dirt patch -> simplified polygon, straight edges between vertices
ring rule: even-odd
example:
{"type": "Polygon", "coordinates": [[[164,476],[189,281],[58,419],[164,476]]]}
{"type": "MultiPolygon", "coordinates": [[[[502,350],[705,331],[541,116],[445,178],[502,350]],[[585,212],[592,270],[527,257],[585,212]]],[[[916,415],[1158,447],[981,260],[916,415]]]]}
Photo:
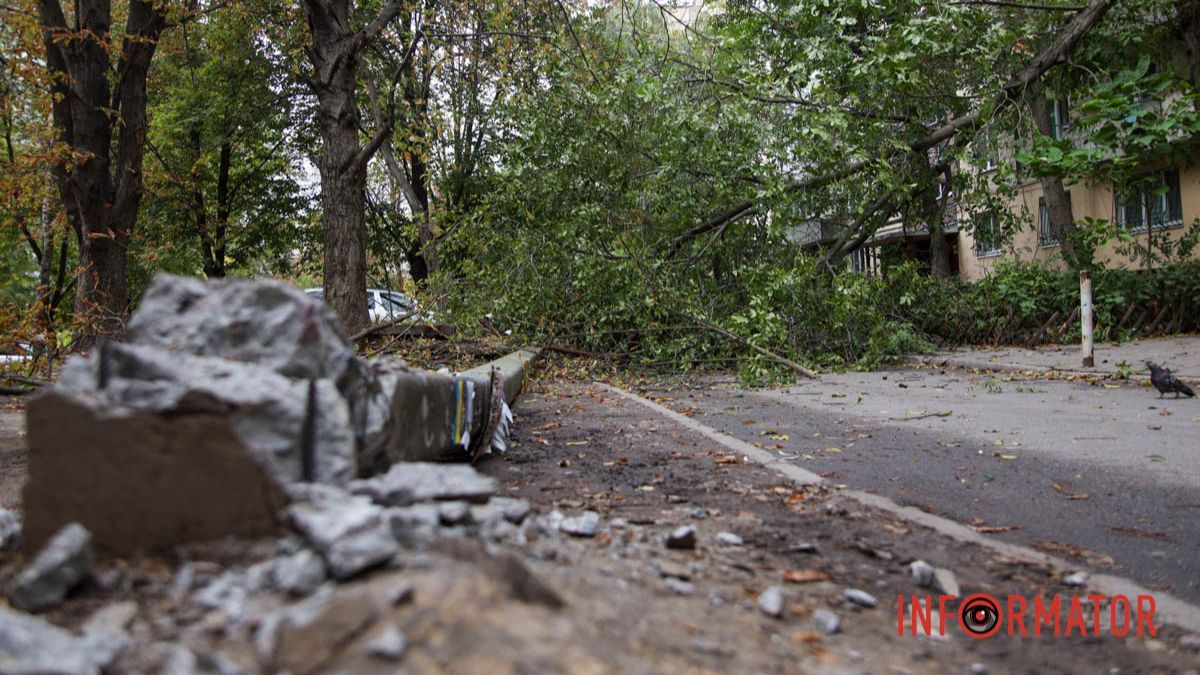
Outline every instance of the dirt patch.
{"type": "Polygon", "coordinates": [[[995,637],[981,642],[957,634],[945,640],[896,636],[896,597],[929,592],[913,585],[907,563],[919,558],[954,571],[965,594],[1044,596],[1070,593],[1049,571],[1026,561],[997,559],[994,553],[954,541],[820,489],[798,490],[762,466],[743,462],[706,439],[598,388],[581,385],[547,385],[522,400],[516,425],[518,441],[511,454],[482,465],[481,470],[502,480],[512,494],[531,500],[537,509],[597,510],[611,527],[595,539],[575,542],[580,551],[566,564],[540,564],[536,571],[572,590],[578,604],[589,604],[606,636],[680,667],[729,672],[787,672],[802,668],[962,673],[978,662],[993,672],[1185,672],[1199,663],[1194,652],[1173,645],[1177,635],[1165,628],[1156,639],[995,637]],[[753,603],[759,592],[776,583],[784,586],[790,615],[781,621],[764,616],[753,603]],[[673,527],[695,525],[701,543],[696,551],[669,551],[661,542],[673,527]],[[843,632],[833,636],[817,634],[810,622],[812,612],[823,607],[841,615],[843,632]],[[662,568],[687,570],[693,594],[680,596],[663,578],[662,568]],[[880,600],[877,609],[862,609],[842,598],[846,588],[863,589],[880,600]],[[745,546],[723,547],[715,542],[719,531],[741,536],[745,546]]]}

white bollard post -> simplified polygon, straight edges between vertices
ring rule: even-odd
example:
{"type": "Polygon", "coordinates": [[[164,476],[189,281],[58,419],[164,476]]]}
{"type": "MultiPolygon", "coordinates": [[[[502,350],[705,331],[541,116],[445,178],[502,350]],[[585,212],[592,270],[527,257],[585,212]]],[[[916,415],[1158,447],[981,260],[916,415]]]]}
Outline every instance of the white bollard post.
{"type": "Polygon", "coordinates": [[[1092,283],[1089,271],[1080,271],[1081,310],[1082,348],[1082,362],[1084,367],[1090,368],[1094,366],[1093,320],[1092,283]]]}

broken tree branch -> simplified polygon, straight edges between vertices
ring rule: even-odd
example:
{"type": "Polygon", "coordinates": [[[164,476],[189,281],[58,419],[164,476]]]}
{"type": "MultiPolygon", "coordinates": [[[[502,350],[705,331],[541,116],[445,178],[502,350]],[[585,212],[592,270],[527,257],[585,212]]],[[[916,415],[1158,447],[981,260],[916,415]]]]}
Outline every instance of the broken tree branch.
{"type": "Polygon", "coordinates": [[[793,361],[752,343],[747,339],[737,335],[712,322],[702,318],[693,318],[699,324],[708,329],[743,345],[768,358],[792,369],[811,379],[818,379],[817,373],[793,361]]]}
{"type": "Polygon", "coordinates": [[[399,324],[410,320],[416,313],[410,312],[399,317],[367,328],[353,335],[349,340],[353,343],[357,343],[369,337],[399,324]]]}

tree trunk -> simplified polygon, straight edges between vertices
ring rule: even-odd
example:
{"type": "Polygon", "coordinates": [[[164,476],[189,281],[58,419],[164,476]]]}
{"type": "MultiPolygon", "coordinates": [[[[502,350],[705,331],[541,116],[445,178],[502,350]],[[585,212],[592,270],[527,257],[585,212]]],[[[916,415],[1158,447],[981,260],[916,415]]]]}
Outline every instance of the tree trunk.
{"type": "Polygon", "coordinates": [[[350,333],[357,333],[368,325],[367,297],[365,208],[366,204],[366,165],[391,128],[378,129],[370,144],[364,147],[359,138],[359,114],[356,98],[358,62],[361,50],[399,13],[401,2],[390,1],[372,22],[359,31],[352,28],[354,9],[352,0],[304,0],[304,8],[312,40],[308,55],[313,71],[309,83],[318,100],[318,118],[323,144],[322,153],[317,163],[320,174],[324,241],[324,300],[339,316],[350,333]]]}
{"type": "Polygon", "coordinates": [[[125,33],[115,68],[105,44],[110,37],[111,5],[107,0],[79,0],[74,7],[75,30],[69,29],[59,0],[39,0],[39,12],[53,91],[64,96],[52,104],[52,116],[58,140],[72,151],[53,171],[61,199],[79,241],[79,261],[76,283],[76,308],[80,347],[88,347],[98,335],[119,333],[129,302],[126,272],[126,252],[144,190],[142,172],[146,127],[146,82],[149,66],[165,24],[166,5],[137,0],[129,2],[125,33]],[[115,76],[115,88],[109,81],[110,72],[115,76]]]}
{"type": "MultiPolygon", "coordinates": [[[[1052,231],[1068,264],[1075,268],[1088,265],[1089,261],[1081,260],[1075,241],[1076,228],[1069,196],[1060,177],[1048,176],[1040,179],[1052,231]]],[[[1032,118],[1039,133],[1045,136],[1051,136],[1053,131],[1050,107],[1051,103],[1039,87],[1035,87],[1030,102],[1032,118]]]]}
{"type": "Polygon", "coordinates": [[[1193,87],[1200,88],[1200,0],[1180,0],[1177,4],[1180,20],[1179,24],[1185,46],[1189,67],[1189,78],[1193,87]]]}

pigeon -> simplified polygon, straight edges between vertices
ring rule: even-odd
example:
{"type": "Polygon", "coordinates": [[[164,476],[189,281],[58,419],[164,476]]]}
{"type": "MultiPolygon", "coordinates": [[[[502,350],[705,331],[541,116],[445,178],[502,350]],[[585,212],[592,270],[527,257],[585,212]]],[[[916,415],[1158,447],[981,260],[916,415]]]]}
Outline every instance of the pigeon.
{"type": "Polygon", "coordinates": [[[1195,393],[1190,387],[1181,381],[1171,373],[1170,369],[1166,369],[1148,360],[1146,364],[1151,373],[1151,381],[1154,386],[1160,393],[1160,399],[1166,393],[1175,392],[1175,398],[1179,398],[1180,394],[1190,397],[1194,397],[1195,393]]]}

